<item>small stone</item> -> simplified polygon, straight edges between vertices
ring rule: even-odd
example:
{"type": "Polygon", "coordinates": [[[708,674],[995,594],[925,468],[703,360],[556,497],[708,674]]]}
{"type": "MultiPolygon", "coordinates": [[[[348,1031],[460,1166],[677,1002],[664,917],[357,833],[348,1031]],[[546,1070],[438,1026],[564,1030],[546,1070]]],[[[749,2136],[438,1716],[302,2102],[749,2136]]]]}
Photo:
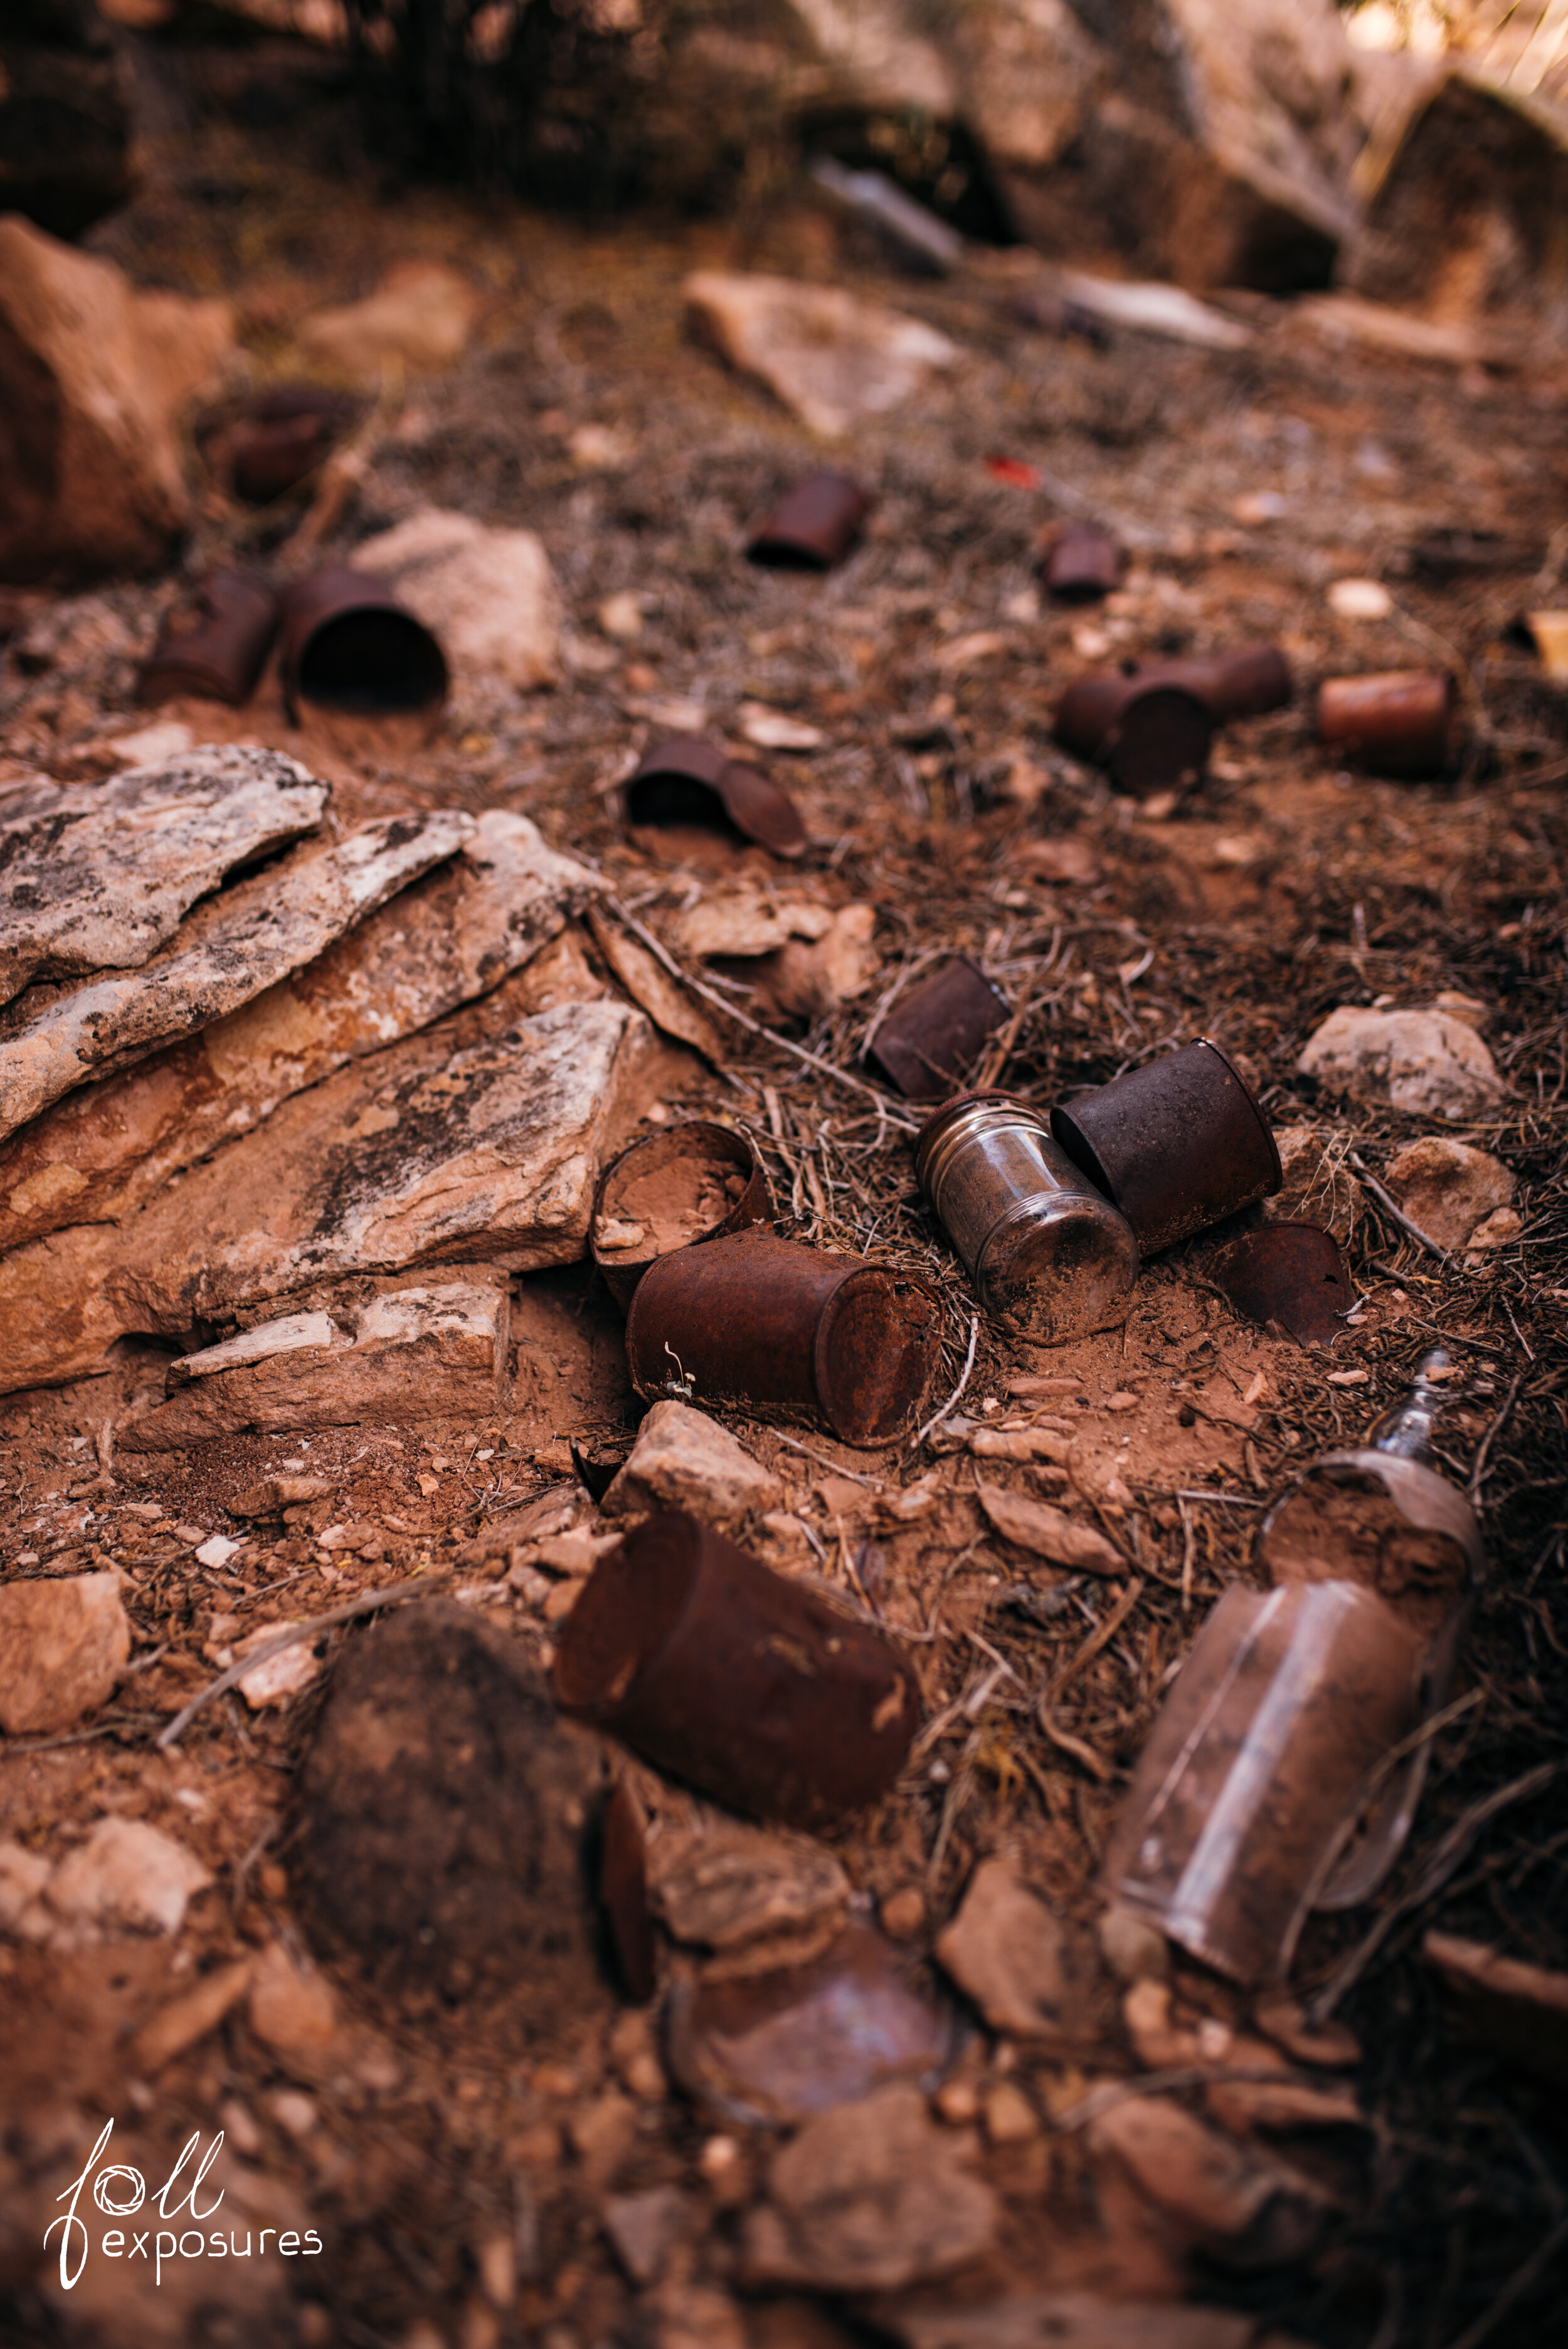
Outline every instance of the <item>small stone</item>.
{"type": "Polygon", "coordinates": [[[1485,1219],[1470,1235],[1468,1244],[1469,1250],[1482,1253],[1510,1245],[1517,1239],[1523,1227],[1522,1218],[1515,1209],[1502,1206],[1485,1219]]]}
{"type": "Polygon", "coordinates": [[[489,678],[523,692],[555,681],[560,667],[560,598],[543,542],[531,530],[490,526],[461,513],[424,507],[392,528],[362,543],[350,558],[354,566],[392,581],[404,605],[438,635],[458,680],[489,678]]]}
{"type": "Polygon", "coordinates": [[[680,1941],[717,1950],[736,1948],[773,1935],[841,1921],[851,1892],[849,1879],[834,1856],[810,1837],[764,1831],[720,1821],[689,1835],[665,1829],[647,1849],[650,1905],[669,1933],[680,1941]]]}
{"type": "Polygon", "coordinates": [[[645,2099],[658,2099],[665,2094],[667,2083],[658,2056],[651,2017],[642,2009],[631,2009],[619,2017],[611,2035],[611,2054],[624,2085],[632,2095],[645,2099]]]}
{"type": "Polygon", "coordinates": [[[729,2135],[715,2135],[706,2139],[698,2157],[698,2168],[717,2204],[722,2209],[738,2207],[748,2197],[749,2187],[749,2167],[738,2139],[729,2135]]]}
{"type": "Polygon", "coordinates": [[[138,2075],[150,2080],[168,2063],[208,2035],[244,1995],[253,1971],[249,1959],[212,1970],[193,1989],[170,2002],[137,2033],[130,2048],[131,2067],[138,2075]]]}
{"type": "Polygon", "coordinates": [[[1119,1981],[1132,1984],[1145,1980],[1164,1981],[1171,1971],[1170,1946],[1158,1928],[1140,1912],[1119,1903],[1109,1906],[1102,1914],[1098,1928],[1099,1944],[1107,1964],[1119,1981]]]}
{"type": "Polygon", "coordinates": [[[1031,1499],[1023,1494],[981,1483],[976,1487],[977,1497],[993,1526],[1006,1541],[1056,1564],[1106,1576],[1118,1575],[1126,1570],[1126,1561],[1104,1535],[1049,1505],[1031,1499]]]}
{"type": "Polygon", "coordinates": [[[1486,1045],[1470,1027],[1441,1011],[1363,1009],[1343,1006],[1333,1011],[1313,1034],[1296,1064],[1297,1073],[1316,1079],[1326,1091],[1409,1112],[1460,1120],[1484,1119],[1505,1099],[1505,1088],[1486,1045]]]}
{"type": "Polygon", "coordinates": [[[602,2207],[602,2220],[614,2250],[632,2283],[645,2287],[657,2281],[665,2269],[671,2253],[687,2227],[690,2216],[686,2197],[676,2186],[665,2185],[641,2192],[608,2198],[602,2207]]]}
{"type": "Polygon", "coordinates": [[[784,1495],[779,1481],[758,1462],[730,1433],[703,1413],[671,1399],[655,1403],[644,1420],[633,1451],[601,1501],[602,1513],[612,1517],[653,1510],[686,1511],[705,1520],[729,1523],[776,1507],[784,1495]]]}
{"type": "Polygon", "coordinates": [[[919,1937],[925,1925],[926,1907],[923,1892],[916,1886],[905,1886],[885,1897],[880,1904],[879,1914],[883,1930],[896,1941],[913,1941],[919,1937]]]}
{"type": "Polygon", "coordinates": [[[933,369],[954,366],[961,356],[957,347],[934,328],[837,287],[807,284],[771,276],[701,270],[686,278],[684,290],[689,316],[696,330],[737,368],[758,378],[812,429],[827,438],[843,434],[857,419],[882,415],[909,398],[933,369]]]}
{"type": "Polygon", "coordinates": [[[46,1896],[49,1907],[61,1921],[62,1935],[70,1941],[91,1941],[114,1930],[171,1934],[179,1932],[190,1899],[213,1880],[205,1868],[178,1841],[143,1821],[106,1816],[96,1824],[85,1843],[66,1856],[53,1873],[46,1896]]]}
{"type": "Polygon", "coordinates": [[[995,2197],[966,2167],[964,2142],[933,2123],[918,2088],[896,2084],[810,2120],[770,2164],[768,2202],[751,2213],[744,2240],[743,2272],[748,2282],[793,2284],[821,2291],[891,2291],[950,2271],[985,2251],[994,2238],[1000,2212],[995,2197]]]}
{"type": "Polygon", "coordinates": [[[1365,578],[1344,578],[1331,582],[1326,592],[1326,600],[1336,615],[1343,618],[1371,620],[1387,618],[1394,609],[1390,593],[1380,582],[1365,578]]]}
{"type": "Polygon", "coordinates": [[[957,1915],[938,1938],[935,1947],[938,1961],[977,2005],[989,2026],[1009,2037],[1058,2042],[1078,2036],[1063,1929],[1047,1904],[1023,1881],[1012,1857],[999,1857],[983,1860],[974,1872],[957,1915]]]}
{"type": "Polygon", "coordinates": [[[0,1588],[0,1728],[12,1736],[62,1731],[106,1702],[128,1667],[131,1627],[119,1597],[121,1578],[116,1570],[107,1569],[77,1576],[8,1583],[0,1588]]]}
{"type": "Polygon", "coordinates": [[[194,1555],[198,1562],[209,1568],[221,1568],[239,1553],[243,1545],[222,1535],[214,1535],[196,1548],[194,1555]]]}
{"type": "Polygon", "coordinates": [[[318,311],[304,318],[297,332],[302,352],[337,372],[377,386],[386,362],[395,361],[417,372],[431,373],[452,366],[464,351],[479,313],[479,295],[467,279],[441,263],[412,259],[395,264],[375,292],[355,303],[318,311]]]}
{"type": "Polygon", "coordinates": [[[1331,1156],[1316,1126],[1295,1124],[1274,1128],[1274,1139],[1282,1164],[1281,1190],[1262,1203],[1262,1214],[1267,1221],[1307,1221],[1329,1231],[1342,1244],[1349,1239],[1357,1216],[1362,1209],[1362,1195],[1340,1152],[1331,1156]]]}
{"type": "Polygon", "coordinates": [[[986,2091],[982,2109],[984,2131],[988,2144],[1003,2147],[1029,2142],[1040,2134],[1041,2121],[1016,2083],[1005,2079],[986,2091]]]}
{"type": "Polygon", "coordinates": [[[26,1930],[23,1921],[40,1899],[54,1869],[51,1862],[11,1839],[0,1840],[0,1932],[11,1933],[26,1930]]]}
{"type": "Polygon", "coordinates": [[[1332,2018],[1321,2023],[1313,2023],[1298,2002],[1281,1992],[1260,1997],[1253,2012],[1257,2029],[1298,2062],[1324,2068],[1349,2068],[1359,2064],[1363,2055],[1359,2041],[1346,2024],[1332,2018]]]}
{"type": "Polygon", "coordinates": [[[267,2101],[273,2116],[289,2136],[301,2142],[314,2133],[319,2122],[318,2107],[312,2097],[297,2090],[284,2089],[273,2092],[267,2101]]]}
{"type": "Polygon", "coordinates": [[[613,2092],[577,2110],[568,2123],[568,2137],[591,2190],[605,2185],[629,2155],[636,2137],[636,2106],[630,2097],[613,2092]]]}
{"type": "Polygon", "coordinates": [[[1089,2125],[1095,2148],[1116,2155],[1145,2196],[1200,2244],[1244,2266],[1272,2264],[1302,2255],[1317,2235],[1321,2209],[1302,2180],[1266,2158],[1222,2136],[1168,2097],[1130,2095],[1109,2106],[1089,2125]]]}
{"type": "Polygon", "coordinates": [[[328,2077],[340,2059],[341,2016],[335,1993],[324,1973],[300,1965],[283,1942],[273,1942],[256,1962],[251,1985],[248,2013],[251,2029],[294,2075],[315,2082],[328,2077]]]}
{"type": "Polygon", "coordinates": [[[634,590],[623,590],[604,598],[596,608],[596,622],[603,634],[616,641],[632,641],[643,631],[642,596],[634,590]]]}
{"type": "Polygon", "coordinates": [[[936,2111],[944,2122],[953,2127],[970,2127],[977,2120],[980,2111],[980,2095],[978,2087],[973,2080],[960,2077],[944,2083],[937,2091],[933,2100],[936,2111]]]}
{"type": "Polygon", "coordinates": [[[1475,1234],[1497,1209],[1506,1208],[1516,1192],[1516,1178],[1508,1167],[1491,1154],[1445,1137],[1423,1136],[1403,1147],[1387,1164],[1383,1179],[1403,1210],[1439,1247],[1454,1252],[1478,1244],[1475,1234]]]}

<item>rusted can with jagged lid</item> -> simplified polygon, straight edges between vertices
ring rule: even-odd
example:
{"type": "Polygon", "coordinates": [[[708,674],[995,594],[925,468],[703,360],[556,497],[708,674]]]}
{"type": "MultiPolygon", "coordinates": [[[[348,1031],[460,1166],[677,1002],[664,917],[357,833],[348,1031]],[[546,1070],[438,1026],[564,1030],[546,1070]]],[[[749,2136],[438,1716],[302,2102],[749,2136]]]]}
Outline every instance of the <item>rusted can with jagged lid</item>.
{"type": "Polygon", "coordinates": [[[961,1095],[936,1111],[915,1137],[916,1175],[923,1195],[970,1275],[979,1297],[992,1316],[1035,1343],[1057,1344],[1125,1321],[1140,1261],[1137,1241],[1128,1220],[1100,1194],[1052,1138],[1046,1115],[1015,1095],[997,1091],[961,1095]]]}

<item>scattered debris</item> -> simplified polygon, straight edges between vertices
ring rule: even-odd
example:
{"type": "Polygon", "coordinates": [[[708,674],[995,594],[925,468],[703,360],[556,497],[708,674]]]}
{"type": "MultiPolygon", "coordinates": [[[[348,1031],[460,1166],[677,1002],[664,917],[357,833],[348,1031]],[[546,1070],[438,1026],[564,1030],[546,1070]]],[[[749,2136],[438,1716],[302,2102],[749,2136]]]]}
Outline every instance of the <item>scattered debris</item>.
{"type": "Polygon", "coordinates": [[[798,481],[753,529],[746,551],[753,562],[776,567],[826,571],[843,560],[858,541],[873,507],[873,500],[850,475],[830,469],[817,469],[798,481]]]}
{"type": "Polygon", "coordinates": [[[1127,1571],[1127,1560],[1104,1535],[1055,1507],[1016,1491],[979,1483],[975,1491],[989,1521],[1004,1539],[1032,1555],[1068,1568],[1110,1577],[1127,1571]]]}
{"type": "Polygon", "coordinates": [[[1255,1323],[1276,1324],[1305,1346],[1328,1346],[1344,1331],[1346,1316],[1354,1309],[1357,1298],[1334,1237],[1319,1226],[1301,1221],[1277,1219],[1231,1244],[1212,1265],[1212,1277],[1240,1314],[1255,1323]]]}
{"type": "Polygon", "coordinates": [[[1010,1009],[1006,1000],[969,957],[961,956],[903,993],[874,1027],[865,1047],[865,1060],[883,1079],[913,1100],[934,1100],[960,1085],[989,1037],[1005,1025],[1010,1009]]]}

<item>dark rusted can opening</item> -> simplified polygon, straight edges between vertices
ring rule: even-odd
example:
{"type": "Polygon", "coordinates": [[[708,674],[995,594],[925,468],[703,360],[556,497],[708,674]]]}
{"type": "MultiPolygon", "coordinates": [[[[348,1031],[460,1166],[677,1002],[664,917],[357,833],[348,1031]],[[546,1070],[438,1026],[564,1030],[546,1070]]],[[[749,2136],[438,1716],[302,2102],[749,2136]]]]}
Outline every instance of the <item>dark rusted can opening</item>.
{"type": "Polygon", "coordinates": [[[402,605],[387,582],[347,566],[335,566],[300,581],[284,593],[282,608],[284,683],[291,712],[301,699],[346,713],[384,716],[426,711],[444,700],[449,681],[446,657],[434,634],[402,605]]]}
{"type": "Polygon", "coordinates": [[[775,568],[825,571],[842,559],[856,543],[875,501],[850,476],[834,469],[819,469],[794,485],[755,529],[745,551],[751,562],[775,568]]]}
{"type": "Polygon", "coordinates": [[[752,842],[784,858],[799,856],[808,843],[805,828],[793,801],[783,788],[747,763],[732,759],[722,747],[698,737],[672,734],[652,743],[624,789],[627,823],[659,827],[694,825],[723,833],[737,842],[752,842]]]}
{"type": "Polygon", "coordinates": [[[692,1121],[639,1138],[610,1163],[600,1180],[590,1226],[593,1257],[617,1302],[625,1309],[648,1265],[660,1256],[758,1225],[770,1226],[776,1214],[766,1172],[747,1136],[710,1121],[692,1121]],[[616,1232],[640,1229],[640,1240],[619,1242],[616,1232]]]}

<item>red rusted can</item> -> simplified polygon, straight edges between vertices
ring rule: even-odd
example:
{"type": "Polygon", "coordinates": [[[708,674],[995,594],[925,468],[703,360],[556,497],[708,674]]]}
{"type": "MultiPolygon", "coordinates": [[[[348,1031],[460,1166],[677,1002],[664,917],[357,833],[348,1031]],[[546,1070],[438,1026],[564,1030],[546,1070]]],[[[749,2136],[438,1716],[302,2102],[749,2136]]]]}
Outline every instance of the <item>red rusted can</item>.
{"type": "Polygon", "coordinates": [[[767,1174],[753,1145],[743,1133],[712,1122],[697,1120],[662,1129],[634,1142],[606,1166],[598,1187],[591,1226],[591,1253],[617,1302],[626,1308],[648,1265],[661,1255],[773,1221],[775,1210],[767,1174]]]}
{"type": "Polygon", "coordinates": [[[942,1310],[933,1288],[920,1277],[751,1231],[660,1257],[645,1268],[628,1309],[625,1348],[637,1393],[654,1400],[685,1389],[696,1402],[727,1402],[806,1417],[824,1423],[847,1444],[872,1445],[892,1441],[915,1423],[938,1371],[942,1338],[942,1310]]]}
{"type": "Polygon", "coordinates": [[[614,1735],[646,1761],[736,1810],[764,1819],[816,1828],[879,1800],[903,1764],[920,1716],[918,1682],[905,1658],[883,1633],[820,1594],[776,1573],[688,1515],[652,1516],[600,1560],[562,1630],[553,1667],[554,1694],[562,1712],[614,1735]]]}
{"type": "Polygon", "coordinates": [[[1266,641],[1240,647],[1222,654],[1183,657],[1140,664],[1137,673],[1145,682],[1173,686],[1195,694],[1220,725],[1287,706],[1292,698],[1293,681],[1287,659],[1278,645],[1266,641]]]}
{"type": "Polygon", "coordinates": [[[1130,1221],[1145,1257],[1211,1226],[1281,1188],[1283,1171],[1270,1125],[1238,1072],[1217,1044],[1207,1038],[1184,1046],[1052,1110],[1051,1132],[1069,1157],[1130,1221]]]}
{"type": "Polygon", "coordinates": [[[1186,688],[1153,680],[1141,671],[1126,677],[1113,672],[1085,677],[1069,688],[1057,709],[1056,738],[1074,755],[1105,767],[1118,791],[1142,800],[1163,792],[1190,790],[1202,778],[1215,723],[1205,703],[1186,688]]]}
{"type": "Polygon", "coordinates": [[[1074,523],[1050,539],[1045,550],[1043,567],[1046,585],[1052,596],[1064,601],[1087,601],[1113,592],[1121,579],[1126,554],[1118,541],[1099,525],[1088,521],[1074,523]]]}
{"type": "Polygon", "coordinates": [[[750,561],[773,567],[827,570],[843,558],[857,542],[875,502],[852,478],[838,470],[817,469],[799,481],[755,528],[746,549],[750,561]]]}
{"type": "Polygon", "coordinates": [[[362,413],[363,403],[351,396],[308,383],[275,385],[246,404],[238,416],[211,437],[206,453],[240,498],[254,504],[267,503],[297,487],[317,470],[362,413]]]}
{"type": "Polygon", "coordinates": [[[1440,671],[1408,670],[1325,680],[1318,693],[1317,729],[1320,740],[1377,771],[1397,777],[1431,777],[1441,773],[1451,761],[1453,726],[1453,694],[1449,676],[1440,671]]]}
{"type": "Polygon", "coordinates": [[[449,683],[448,664],[437,637],[401,602],[387,581],[346,565],[334,565],[307,575],[286,589],[281,600],[282,673],[286,705],[296,720],[302,699],[343,711],[381,716],[430,710],[444,701],[449,683]]]}
{"type": "Polygon", "coordinates": [[[781,787],[750,765],[732,758],[720,745],[689,735],[667,735],[653,742],[624,788],[627,823],[655,825],[696,823],[711,828],[717,823],[786,859],[800,856],[808,843],[805,828],[794,802],[781,787]]]}
{"type": "Polygon", "coordinates": [[[912,1100],[935,1099],[953,1091],[965,1077],[988,1037],[1002,1026],[1010,1013],[1006,1000],[969,957],[960,956],[910,988],[880,1022],[866,1044],[863,1058],[882,1077],[912,1100]]]}
{"type": "Polygon", "coordinates": [[[184,695],[216,699],[236,707],[250,699],[278,627],[278,600],[269,588],[232,570],[217,567],[196,584],[165,617],[156,646],[139,670],[137,687],[139,703],[153,706],[184,695]]]}

